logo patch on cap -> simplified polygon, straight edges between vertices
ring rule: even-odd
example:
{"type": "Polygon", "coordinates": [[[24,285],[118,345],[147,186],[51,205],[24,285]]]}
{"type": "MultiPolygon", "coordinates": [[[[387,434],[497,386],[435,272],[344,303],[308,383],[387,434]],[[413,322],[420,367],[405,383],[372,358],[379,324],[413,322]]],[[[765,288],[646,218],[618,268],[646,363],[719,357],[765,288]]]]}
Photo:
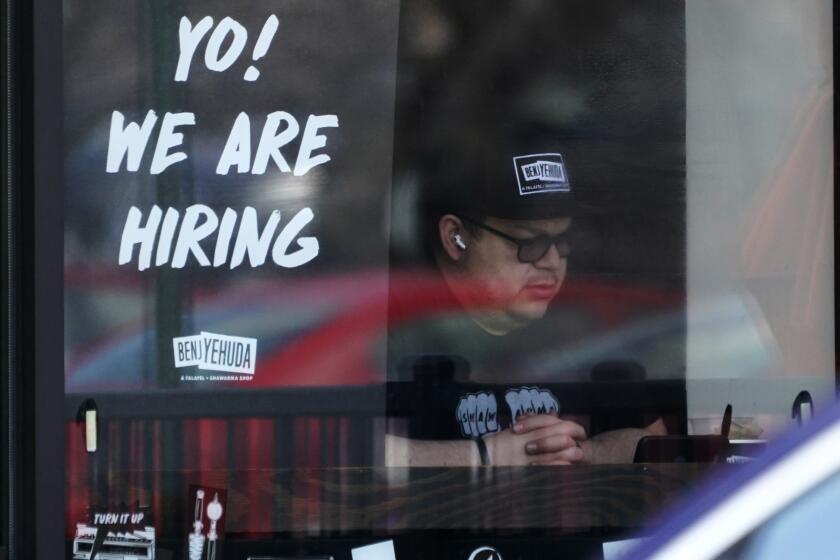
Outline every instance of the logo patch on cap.
{"type": "Polygon", "coordinates": [[[527,195],[550,192],[571,192],[571,187],[562,154],[557,153],[544,153],[519,156],[513,158],[518,187],[520,195],[527,195]]]}

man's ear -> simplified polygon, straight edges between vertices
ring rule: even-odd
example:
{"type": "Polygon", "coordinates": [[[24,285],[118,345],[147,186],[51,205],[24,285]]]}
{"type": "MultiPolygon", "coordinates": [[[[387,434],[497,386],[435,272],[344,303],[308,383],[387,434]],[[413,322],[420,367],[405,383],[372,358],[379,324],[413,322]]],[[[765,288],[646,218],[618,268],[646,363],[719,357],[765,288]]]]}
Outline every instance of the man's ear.
{"type": "Polygon", "coordinates": [[[456,235],[465,245],[467,242],[467,236],[460,218],[452,214],[446,214],[440,218],[438,226],[440,242],[444,251],[452,261],[457,262],[463,258],[464,249],[456,243],[456,235]]]}

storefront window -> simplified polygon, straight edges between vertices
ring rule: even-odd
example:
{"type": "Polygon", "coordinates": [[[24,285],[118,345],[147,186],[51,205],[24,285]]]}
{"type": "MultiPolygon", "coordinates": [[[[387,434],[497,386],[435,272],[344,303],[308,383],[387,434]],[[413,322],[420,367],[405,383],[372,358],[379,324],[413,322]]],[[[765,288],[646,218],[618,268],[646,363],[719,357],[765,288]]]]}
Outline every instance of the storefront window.
{"type": "Polygon", "coordinates": [[[738,4],[673,0],[469,3],[416,0],[363,0],[355,3],[146,1],[98,4],[63,1],[61,92],[48,92],[62,108],[63,279],[64,417],[66,483],[64,539],[68,558],[220,558],[495,559],[605,556],[603,545],[650,527],[652,518],[710,474],[750,461],[782,431],[807,422],[835,397],[832,5],[824,0],[738,4]]]}

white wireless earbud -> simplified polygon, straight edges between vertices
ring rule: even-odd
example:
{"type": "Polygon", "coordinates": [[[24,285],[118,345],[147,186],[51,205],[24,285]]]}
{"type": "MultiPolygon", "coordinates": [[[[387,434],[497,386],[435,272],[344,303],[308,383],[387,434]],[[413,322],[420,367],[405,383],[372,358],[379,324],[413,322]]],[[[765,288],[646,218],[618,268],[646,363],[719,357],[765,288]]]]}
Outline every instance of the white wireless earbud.
{"type": "Polygon", "coordinates": [[[456,234],[453,239],[455,244],[461,249],[466,251],[467,247],[464,242],[460,236],[460,235],[456,234]]]}

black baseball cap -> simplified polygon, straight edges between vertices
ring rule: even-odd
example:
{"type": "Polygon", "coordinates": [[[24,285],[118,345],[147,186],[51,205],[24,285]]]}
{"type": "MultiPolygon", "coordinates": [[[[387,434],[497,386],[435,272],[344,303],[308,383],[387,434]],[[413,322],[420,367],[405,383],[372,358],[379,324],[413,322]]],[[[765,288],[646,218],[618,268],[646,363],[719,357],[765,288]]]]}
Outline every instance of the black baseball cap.
{"type": "Polygon", "coordinates": [[[575,174],[575,165],[578,155],[576,150],[564,148],[564,143],[541,135],[524,141],[478,138],[471,146],[454,148],[438,155],[438,159],[432,166],[433,172],[426,177],[425,189],[429,210],[438,215],[448,213],[497,217],[502,219],[523,220],[569,217],[581,213],[581,205],[575,200],[579,182],[575,174]]]}

